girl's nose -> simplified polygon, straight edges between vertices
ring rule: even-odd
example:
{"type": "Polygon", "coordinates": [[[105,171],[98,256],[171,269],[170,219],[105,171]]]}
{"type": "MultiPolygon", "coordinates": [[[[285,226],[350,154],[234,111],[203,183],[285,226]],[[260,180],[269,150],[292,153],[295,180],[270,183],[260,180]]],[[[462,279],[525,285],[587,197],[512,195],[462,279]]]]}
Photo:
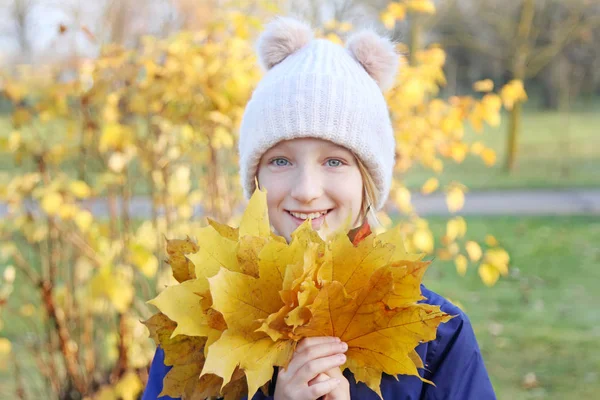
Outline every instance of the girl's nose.
{"type": "Polygon", "coordinates": [[[300,168],[299,172],[296,176],[295,182],[291,182],[291,191],[290,195],[296,200],[301,203],[307,204],[323,195],[322,180],[320,178],[318,173],[310,168],[300,168]]]}

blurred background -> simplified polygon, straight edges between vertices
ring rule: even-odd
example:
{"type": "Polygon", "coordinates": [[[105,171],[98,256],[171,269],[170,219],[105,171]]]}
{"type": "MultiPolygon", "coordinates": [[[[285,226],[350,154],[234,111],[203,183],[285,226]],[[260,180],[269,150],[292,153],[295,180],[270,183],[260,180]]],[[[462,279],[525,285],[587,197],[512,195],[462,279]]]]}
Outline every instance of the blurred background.
{"type": "Polygon", "coordinates": [[[594,399],[600,391],[600,245],[600,0],[291,0],[287,1],[241,0],[0,0],[0,392],[3,398],[34,399],[135,399],[141,395],[155,346],[141,322],[157,311],[144,302],[175,281],[166,262],[165,238],[184,238],[206,224],[205,216],[236,225],[244,205],[237,172],[237,132],[245,105],[261,76],[252,45],[265,24],[276,15],[292,15],[310,22],[318,36],[342,44],[349,33],[368,26],[395,40],[403,62],[395,87],[386,94],[397,138],[397,162],[390,201],[378,215],[382,229],[401,223],[409,250],[428,253],[433,260],[424,283],[465,310],[472,320],[498,399],[594,399]]]}

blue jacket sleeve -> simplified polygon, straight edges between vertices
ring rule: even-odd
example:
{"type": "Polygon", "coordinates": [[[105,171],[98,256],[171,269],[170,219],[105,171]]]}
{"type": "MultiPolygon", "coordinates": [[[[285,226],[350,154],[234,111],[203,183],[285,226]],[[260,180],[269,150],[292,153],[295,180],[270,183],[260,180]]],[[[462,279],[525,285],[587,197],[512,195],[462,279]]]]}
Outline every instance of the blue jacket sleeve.
{"type": "Polygon", "coordinates": [[[456,317],[439,327],[437,336],[427,354],[426,367],[431,373],[425,374],[425,378],[434,382],[436,386],[424,385],[421,398],[425,400],[459,399],[464,400],[481,400],[496,399],[472,326],[468,317],[463,311],[438,295],[425,289],[423,294],[430,299],[428,303],[433,302],[441,305],[442,310],[456,317]]]}
{"type": "MultiPolygon", "coordinates": [[[[158,347],[150,367],[148,381],[141,400],[156,400],[163,389],[163,379],[172,367],[164,365],[164,352],[162,348],[158,347]]],[[[159,398],[162,400],[174,400],[172,397],[164,396],[159,398]]]]}

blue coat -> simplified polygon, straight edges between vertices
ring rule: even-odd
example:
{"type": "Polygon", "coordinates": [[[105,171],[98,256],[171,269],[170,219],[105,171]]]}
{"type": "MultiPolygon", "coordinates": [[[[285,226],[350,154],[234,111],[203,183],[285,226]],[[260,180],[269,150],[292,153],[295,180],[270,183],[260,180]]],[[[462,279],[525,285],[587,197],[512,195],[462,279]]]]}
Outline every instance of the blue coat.
{"type": "MultiPolygon", "coordinates": [[[[381,389],[384,400],[442,400],[487,400],[496,398],[489,378],[469,319],[460,309],[439,295],[421,286],[422,292],[427,299],[424,303],[441,306],[442,311],[458,316],[439,326],[436,339],[430,342],[420,344],[416,349],[425,364],[425,370],[421,372],[423,378],[433,381],[437,386],[424,383],[414,376],[399,375],[398,380],[388,375],[382,376],[381,389]]],[[[157,350],[149,372],[149,379],[142,400],[155,400],[162,389],[164,377],[171,367],[164,366],[164,353],[160,346],[157,350]]],[[[351,399],[376,400],[380,398],[363,383],[357,385],[352,374],[347,370],[343,373],[349,379],[351,399]]],[[[264,395],[259,391],[252,400],[273,399],[264,395]]],[[[168,400],[173,399],[165,396],[160,399],[168,400]]]]}

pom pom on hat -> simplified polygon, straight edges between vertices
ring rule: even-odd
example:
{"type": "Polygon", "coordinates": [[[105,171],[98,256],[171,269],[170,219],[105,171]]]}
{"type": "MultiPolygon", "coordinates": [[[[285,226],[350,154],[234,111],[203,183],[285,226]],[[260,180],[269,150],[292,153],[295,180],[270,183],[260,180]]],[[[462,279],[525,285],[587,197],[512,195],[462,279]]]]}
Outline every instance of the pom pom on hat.
{"type": "Polygon", "coordinates": [[[291,54],[303,47],[311,41],[313,37],[313,33],[310,27],[304,23],[295,19],[287,17],[278,17],[268,24],[258,40],[257,47],[257,51],[261,67],[265,70],[269,70],[274,66],[278,64],[291,54]]]}
{"type": "Polygon", "coordinates": [[[380,88],[384,91],[390,88],[394,84],[399,65],[399,57],[395,50],[395,46],[389,39],[385,38],[370,30],[363,30],[350,36],[347,41],[346,47],[350,53],[365,69],[370,76],[376,81],[380,88]]]}

